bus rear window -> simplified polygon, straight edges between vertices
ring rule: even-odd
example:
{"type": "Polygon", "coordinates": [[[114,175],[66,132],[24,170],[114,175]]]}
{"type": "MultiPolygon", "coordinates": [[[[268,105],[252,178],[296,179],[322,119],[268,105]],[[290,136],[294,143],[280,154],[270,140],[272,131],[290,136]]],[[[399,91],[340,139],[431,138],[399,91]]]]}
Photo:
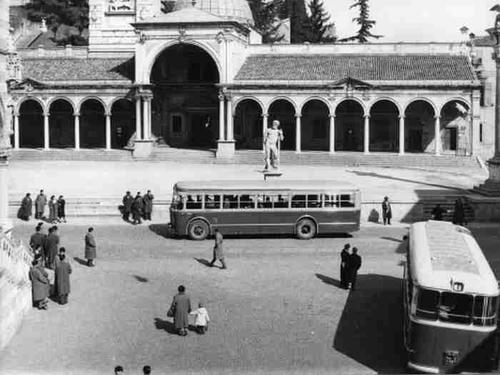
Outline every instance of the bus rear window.
{"type": "Polygon", "coordinates": [[[425,289],[418,289],[417,301],[416,314],[419,317],[432,320],[437,320],[437,309],[439,301],[439,292],[431,290],[425,289]]]}
{"type": "Polygon", "coordinates": [[[442,292],[441,295],[441,300],[439,308],[439,319],[442,321],[464,324],[470,324],[472,311],[473,297],[470,295],[446,292],[442,292]]]}
{"type": "Polygon", "coordinates": [[[496,321],[497,297],[476,296],[474,299],[473,324],[481,326],[490,326],[495,325],[496,321]]]}

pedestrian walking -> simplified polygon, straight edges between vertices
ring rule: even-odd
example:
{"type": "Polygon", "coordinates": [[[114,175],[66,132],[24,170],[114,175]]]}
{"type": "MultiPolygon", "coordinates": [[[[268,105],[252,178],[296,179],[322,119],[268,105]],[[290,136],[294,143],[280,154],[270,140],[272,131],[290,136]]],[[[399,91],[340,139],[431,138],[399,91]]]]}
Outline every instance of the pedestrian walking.
{"type": "Polygon", "coordinates": [[[383,224],[386,225],[386,224],[391,225],[392,211],[391,203],[390,202],[388,196],[385,196],[383,201],[382,204],[382,210],[383,224]]]}
{"type": "Polygon", "coordinates": [[[190,313],[190,315],[195,315],[195,320],[196,332],[199,334],[205,334],[208,328],[208,324],[210,320],[207,309],[205,307],[203,302],[199,302],[198,307],[199,308],[195,310],[190,313]]]}
{"type": "Polygon", "coordinates": [[[350,247],[350,244],[345,244],[344,247],[341,252],[340,257],[341,255],[340,272],[340,286],[345,289],[349,288],[348,287],[348,259],[350,255],[349,251],[350,247]]]}
{"type": "Polygon", "coordinates": [[[33,205],[30,193],[26,193],[25,197],[22,199],[20,208],[18,214],[18,218],[25,221],[29,221],[29,220],[32,215],[32,209],[33,205]]]}
{"type": "Polygon", "coordinates": [[[36,197],[35,202],[35,219],[43,219],[44,217],[44,212],[45,206],[47,203],[47,199],[44,193],[44,190],[40,190],[40,194],[36,197]]]}
{"type": "Polygon", "coordinates": [[[358,249],[355,247],[353,247],[352,252],[353,253],[349,255],[348,262],[347,267],[348,265],[349,281],[352,291],[356,290],[357,273],[360,268],[362,263],[362,259],[361,258],[358,254],[358,249]]]}
{"type": "Polygon", "coordinates": [[[142,223],[141,219],[143,211],[144,205],[142,197],[139,191],[134,199],[132,206],[132,210],[133,222],[134,225],[142,223]]]}
{"type": "Polygon", "coordinates": [[[71,265],[67,262],[64,249],[62,247],[59,256],[59,260],[56,264],[55,271],[55,279],[54,283],[55,287],[55,294],[57,297],[59,304],[63,305],[68,302],[68,296],[70,292],[70,275],[72,271],[71,265]]]}
{"type": "Polygon", "coordinates": [[[223,236],[221,232],[217,229],[215,229],[215,243],[213,249],[213,257],[211,263],[210,261],[210,265],[212,268],[214,264],[218,259],[222,265],[221,269],[227,269],[224,257],[223,246],[223,236]]]}
{"type": "Polygon", "coordinates": [[[130,216],[132,211],[132,205],[134,201],[134,199],[130,193],[130,191],[127,191],[125,196],[124,196],[122,200],[123,208],[123,220],[128,221],[130,220],[130,216]]]}
{"type": "Polygon", "coordinates": [[[52,195],[48,203],[49,209],[49,220],[48,218],[49,223],[54,224],[57,222],[57,203],[56,199],[54,195],[52,195]]]}
{"type": "Polygon", "coordinates": [[[433,209],[431,213],[431,218],[434,220],[438,221],[442,221],[443,219],[443,214],[447,213],[447,210],[443,208],[442,208],[440,204],[437,204],[433,209]]]}
{"type": "Polygon", "coordinates": [[[178,288],[178,294],[174,296],[173,300],[167,315],[174,318],[174,324],[175,328],[180,336],[187,336],[187,329],[189,326],[189,322],[188,317],[191,310],[191,304],[189,296],[185,292],[185,288],[182,284],[178,288]]]}
{"type": "Polygon", "coordinates": [[[153,201],[154,197],[150,190],[148,190],[146,194],[145,194],[143,198],[144,212],[144,220],[148,220],[151,221],[151,217],[153,206],[153,201]]]}
{"type": "Polygon", "coordinates": [[[43,268],[41,265],[41,259],[36,259],[32,261],[32,266],[29,272],[29,277],[32,283],[32,294],[33,306],[36,308],[45,310],[49,307],[47,306],[48,302],[47,299],[49,295],[50,285],[47,272],[43,268]]]}
{"type": "Polygon", "coordinates": [[[150,375],[151,373],[151,366],[147,365],[143,367],[143,374],[146,375],[150,375]]]}
{"type": "Polygon", "coordinates": [[[44,250],[45,254],[46,263],[46,267],[53,270],[55,266],[55,260],[59,250],[60,239],[58,234],[58,230],[57,226],[52,226],[54,227],[49,228],[49,233],[46,238],[44,250]]]}
{"type": "Polygon", "coordinates": [[[465,211],[463,202],[462,198],[459,197],[455,202],[454,207],[453,219],[453,223],[462,226],[467,224],[465,218],[465,211]]]}
{"type": "Polygon", "coordinates": [[[85,257],[87,260],[87,266],[89,267],[93,267],[96,265],[93,263],[96,256],[96,242],[93,233],[94,229],[92,227],[88,228],[88,231],[85,237],[85,257]]]}
{"type": "Polygon", "coordinates": [[[63,196],[64,195],[60,195],[57,201],[57,214],[58,222],[62,222],[66,223],[65,212],[65,208],[66,202],[63,196]]]}

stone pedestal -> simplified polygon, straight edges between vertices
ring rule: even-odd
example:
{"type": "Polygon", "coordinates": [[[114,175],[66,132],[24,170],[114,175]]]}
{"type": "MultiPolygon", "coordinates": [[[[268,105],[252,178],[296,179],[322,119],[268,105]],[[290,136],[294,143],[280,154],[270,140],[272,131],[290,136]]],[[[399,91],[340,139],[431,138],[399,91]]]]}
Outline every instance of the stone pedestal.
{"type": "Polygon", "coordinates": [[[153,152],[154,142],[153,140],[135,140],[134,143],[133,157],[140,158],[146,158],[150,156],[151,156],[152,152],[153,152]]]}
{"type": "Polygon", "coordinates": [[[491,197],[498,197],[500,202],[500,156],[496,156],[488,161],[489,177],[484,183],[479,186],[474,187],[474,191],[480,194],[491,197]]]}
{"type": "Polygon", "coordinates": [[[228,141],[224,140],[224,141],[219,140],[217,149],[216,153],[216,157],[219,158],[231,158],[234,156],[235,152],[235,141],[228,141]]]}

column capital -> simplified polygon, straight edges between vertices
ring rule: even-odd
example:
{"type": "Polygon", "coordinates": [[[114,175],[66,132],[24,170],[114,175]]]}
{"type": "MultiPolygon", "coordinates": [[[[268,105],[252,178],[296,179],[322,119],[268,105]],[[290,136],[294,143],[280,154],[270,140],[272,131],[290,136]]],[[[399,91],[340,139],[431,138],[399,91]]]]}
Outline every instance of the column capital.
{"type": "Polygon", "coordinates": [[[437,115],[435,115],[434,118],[436,120],[440,120],[441,118],[441,116],[437,115]]]}
{"type": "Polygon", "coordinates": [[[219,91],[218,96],[219,101],[224,101],[225,97],[224,93],[221,91],[219,91]]]}
{"type": "Polygon", "coordinates": [[[262,117],[264,118],[268,118],[269,116],[269,114],[267,113],[262,113],[262,117]]]}
{"type": "Polygon", "coordinates": [[[334,114],[329,114],[329,118],[336,118],[336,115],[334,114]]]}
{"type": "Polygon", "coordinates": [[[366,114],[363,116],[365,120],[368,119],[369,120],[370,119],[370,115],[368,114],[366,114]]]}
{"type": "Polygon", "coordinates": [[[104,113],[105,117],[111,117],[112,114],[110,114],[112,113],[107,111],[104,113]]]}
{"type": "Polygon", "coordinates": [[[48,110],[44,110],[46,111],[43,111],[43,116],[45,117],[49,117],[50,116],[50,112],[48,110]]]}
{"type": "Polygon", "coordinates": [[[299,119],[303,116],[300,114],[295,114],[295,116],[298,120],[299,119]]]}
{"type": "Polygon", "coordinates": [[[74,112],[73,115],[75,117],[79,117],[80,116],[80,112],[74,112]]]}
{"type": "Polygon", "coordinates": [[[397,117],[401,120],[404,120],[405,119],[405,115],[400,115],[397,117]]]}

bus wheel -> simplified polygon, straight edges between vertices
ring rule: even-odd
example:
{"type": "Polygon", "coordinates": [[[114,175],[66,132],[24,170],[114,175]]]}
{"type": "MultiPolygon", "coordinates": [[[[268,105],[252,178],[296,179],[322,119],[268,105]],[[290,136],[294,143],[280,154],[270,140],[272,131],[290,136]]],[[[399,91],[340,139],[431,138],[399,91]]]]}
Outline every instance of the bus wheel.
{"type": "Polygon", "coordinates": [[[299,220],[296,226],[296,233],[298,238],[301,239],[309,239],[313,238],[316,234],[316,226],[313,220],[306,218],[304,218],[299,220]]]}
{"type": "Polygon", "coordinates": [[[194,220],[193,222],[189,224],[188,231],[189,237],[194,240],[202,240],[206,239],[209,234],[209,227],[207,223],[205,221],[201,220],[194,220]]]}

